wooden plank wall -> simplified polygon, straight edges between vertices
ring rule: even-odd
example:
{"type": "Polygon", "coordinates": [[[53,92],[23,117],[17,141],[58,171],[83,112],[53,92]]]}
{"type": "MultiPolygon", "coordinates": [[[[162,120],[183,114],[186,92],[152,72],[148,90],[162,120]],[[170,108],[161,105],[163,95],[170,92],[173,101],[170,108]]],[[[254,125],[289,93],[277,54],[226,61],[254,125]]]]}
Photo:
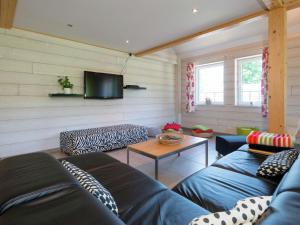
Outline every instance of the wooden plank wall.
{"type": "Polygon", "coordinates": [[[9,30],[0,29],[0,157],[23,153],[55,148],[59,147],[59,135],[61,131],[69,130],[104,126],[125,123],[131,123],[159,127],[164,123],[176,119],[176,67],[177,59],[175,54],[167,53],[161,53],[144,58],[134,58],[129,61],[127,70],[124,79],[125,84],[135,84],[147,87],[147,90],[138,91],[124,90],[124,100],[86,100],[75,98],[49,98],[47,94],[62,91],[57,83],[57,75],[68,75],[75,85],[74,92],[83,93],[83,71],[87,70],[101,72],[120,73],[127,55],[123,53],[48,36],[15,29],[9,30]]]}
{"type": "MultiPolygon", "coordinates": [[[[235,133],[237,126],[255,126],[266,131],[267,127],[267,120],[261,116],[261,110],[257,107],[247,107],[235,106],[235,58],[253,55],[261,53],[262,49],[263,43],[257,43],[255,44],[249,45],[218,52],[212,54],[204,55],[183,60],[182,65],[182,122],[185,127],[190,127],[194,124],[204,124],[211,127],[218,132],[235,133]],[[220,106],[198,106],[196,113],[184,113],[186,100],[184,91],[185,89],[185,67],[186,63],[192,61],[201,64],[219,61],[224,61],[224,105],[220,106]]],[[[300,118],[300,37],[296,37],[288,40],[288,57],[287,62],[288,66],[287,70],[288,74],[287,85],[287,100],[286,131],[292,134],[295,132],[298,121],[300,118]]]]}

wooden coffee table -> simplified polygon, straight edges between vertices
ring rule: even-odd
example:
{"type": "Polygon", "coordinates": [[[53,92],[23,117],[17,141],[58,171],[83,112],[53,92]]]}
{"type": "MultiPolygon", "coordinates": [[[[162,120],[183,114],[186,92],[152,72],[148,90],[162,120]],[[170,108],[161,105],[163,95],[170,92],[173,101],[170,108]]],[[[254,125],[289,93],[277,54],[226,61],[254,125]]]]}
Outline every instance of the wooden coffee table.
{"type": "Polygon", "coordinates": [[[151,158],[155,160],[155,179],[158,179],[158,160],[172,155],[176,154],[180,155],[180,152],[187,150],[191,148],[205,144],[205,165],[207,168],[208,164],[208,139],[204,138],[194,137],[195,136],[184,135],[184,139],[183,142],[177,145],[164,145],[159,143],[157,139],[153,139],[143,142],[127,146],[127,163],[129,166],[129,152],[131,151],[151,158]]]}

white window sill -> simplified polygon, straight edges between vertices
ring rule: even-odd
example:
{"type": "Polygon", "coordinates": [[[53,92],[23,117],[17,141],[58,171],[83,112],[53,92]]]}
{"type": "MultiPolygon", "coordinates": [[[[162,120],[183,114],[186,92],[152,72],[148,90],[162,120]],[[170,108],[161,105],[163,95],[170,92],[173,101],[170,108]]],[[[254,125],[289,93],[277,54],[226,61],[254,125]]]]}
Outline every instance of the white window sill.
{"type": "Polygon", "coordinates": [[[226,106],[224,104],[220,103],[214,103],[210,104],[209,105],[207,104],[199,104],[195,105],[196,107],[199,106],[201,107],[206,106],[226,106]]]}
{"type": "Polygon", "coordinates": [[[261,108],[261,106],[257,105],[233,105],[236,107],[250,108],[261,108]]]}

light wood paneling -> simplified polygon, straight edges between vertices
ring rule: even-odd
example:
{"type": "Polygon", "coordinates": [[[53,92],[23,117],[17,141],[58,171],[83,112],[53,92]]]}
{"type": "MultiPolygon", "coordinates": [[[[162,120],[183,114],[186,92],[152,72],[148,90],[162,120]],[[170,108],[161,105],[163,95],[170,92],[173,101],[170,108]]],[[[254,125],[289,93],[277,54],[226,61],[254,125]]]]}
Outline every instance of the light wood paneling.
{"type": "MultiPolygon", "coordinates": [[[[235,76],[234,59],[237,57],[241,57],[260,54],[262,50],[262,44],[257,43],[247,46],[243,46],[214,53],[191,58],[183,61],[182,64],[182,96],[182,107],[182,122],[185,127],[190,127],[196,124],[203,124],[212,127],[215,131],[234,133],[237,126],[256,126],[266,131],[268,124],[267,120],[261,116],[261,109],[256,107],[239,107],[234,105],[235,97],[235,93],[234,89],[235,83],[235,76]],[[225,61],[224,70],[224,86],[225,90],[224,97],[225,104],[222,106],[198,106],[196,113],[185,113],[185,102],[186,102],[184,90],[185,90],[185,62],[192,61],[201,64],[223,60],[225,61]]],[[[288,40],[287,53],[287,87],[286,91],[287,95],[286,108],[286,131],[291,134],[294,134],[296,130],[298,121],[300,118],[300,43],[300,37],[296,37],[288,40]]]]}
{"type": "Polygon", "coordinates": [[[90,70],[100,72],[119,73],[127,56],[125,53],[120,52],[38,34],[15,29],[8,30],[0,29],[0,157],[42,150],[59,147],[59,133],[62,131],[112,125],[123,123],[131,123],[159,127],[164,123],[176,120],[176,110],[175,106],[176,92],[176,61],[176,56],[170,52],[161,53],[145,58],[131,58],[124,76],[124,84],[135,84],[147,87],[147,90],[136,91],[130,90],[124,90],[124,99],[116,100],[87,100],[75,98],[49,98],[47,93],[61,91],[57,83],[57,76],[68,75],[75,86],[74,92],[83,92],[83,70],[90,70]]]}

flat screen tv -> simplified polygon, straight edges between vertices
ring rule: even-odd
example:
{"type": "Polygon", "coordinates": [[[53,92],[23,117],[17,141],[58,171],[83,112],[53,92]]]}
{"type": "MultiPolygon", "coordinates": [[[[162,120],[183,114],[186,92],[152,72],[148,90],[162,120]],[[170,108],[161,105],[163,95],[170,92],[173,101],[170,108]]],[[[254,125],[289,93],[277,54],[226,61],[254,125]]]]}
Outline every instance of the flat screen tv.
{"type": "Polygon", "coordinates": [[[89,99],[118,99],[123,98],[123,76],[121,75],[117,75],[105,73],[99,73],[87,71],[85,71],[84,74],[84,98],[89,99]]]}

